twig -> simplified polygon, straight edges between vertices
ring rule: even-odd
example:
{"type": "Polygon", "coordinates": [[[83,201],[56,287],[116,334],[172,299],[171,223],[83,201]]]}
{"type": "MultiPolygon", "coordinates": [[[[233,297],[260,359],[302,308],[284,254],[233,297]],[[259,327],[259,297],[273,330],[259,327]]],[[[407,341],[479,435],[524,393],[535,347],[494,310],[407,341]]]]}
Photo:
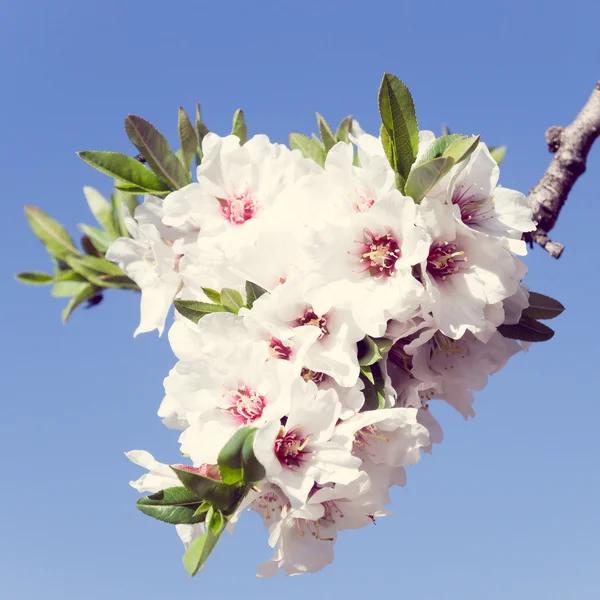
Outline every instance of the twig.
{"type": "Polygon", "coordinates": [[[600,82],[599,82],[581,111],[570,125],[565,128],[553,126],[546,131],[546,139],[549,151],[555,155],[542,178],[530,192],[528,198],[533,211],[534,219],[537,223],[537,230],[524,236],[531,246],[534,242],[542,246],[553,258],[559,258],[564,249],[564,245],[558,242],[554,242],[547,236],[554,226],[570,192],[577,179],[585,172],[587,156],[596,138],[600,136],[600,82]]]}

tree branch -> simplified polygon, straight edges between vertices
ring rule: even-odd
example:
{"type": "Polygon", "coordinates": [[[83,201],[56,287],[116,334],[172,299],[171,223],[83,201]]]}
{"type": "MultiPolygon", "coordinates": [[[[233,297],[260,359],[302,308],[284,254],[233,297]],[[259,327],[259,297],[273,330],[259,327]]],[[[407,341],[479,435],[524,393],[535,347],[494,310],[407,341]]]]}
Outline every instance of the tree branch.
{"type": "Polygon", "coordinates": [[[554,258],[559,258],[564,249],[564,245],[558,242],[554,242],[547,236],[554,226],[570,192],[577,179],[585,172],[587,156],[596,138],[600,136],[600,82],[599,82],[581,111],[570,125],[565,128],[553,126],[546,131],[546,138],[549,152],[556,153],[543,176],[529,194],[528,199],[533,211],[534,220],[538,223],[536,231],[525,234],[524,238],[532,247],[534,242],[540,245],[554,258]]]}

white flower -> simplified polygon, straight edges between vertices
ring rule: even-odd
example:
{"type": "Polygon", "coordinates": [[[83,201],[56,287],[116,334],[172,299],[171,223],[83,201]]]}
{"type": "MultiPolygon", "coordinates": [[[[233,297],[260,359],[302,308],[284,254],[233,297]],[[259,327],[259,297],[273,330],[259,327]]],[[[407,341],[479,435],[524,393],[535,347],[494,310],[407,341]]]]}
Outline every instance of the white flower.
{"type": "Polygon", "coordinates": [[[267,511],[270,517],[277,516],[270,530],[269,543],[276,549],[273,558],[259,566],[258,577],[262,578],[274,576],[280,568],[287,575],[294,575],[308,572],[316,572],[331,563],[334,557],[333,548],[339,531],[358,528],[374,523],[375,519],[388,514],[383,510],[377,490],[373,493],[370,478],[363,472],[352,484],[321,487],[316,485],[306,503],[302,508],[291,508],[286,504],[280,509],[281,501],[275,500],[278,496],[277,491],[270,490],[262,495],[254,509],[263,514],[267,511]]]}
{"type": "Polygon", "coordinates": [[[273,353],[283,355],[301,368],[328,375],[334,379],[342,386],[351,387],[356,384],[359,374],[356,343],[364,337],[364,332],[355,324],[349,311],[321,301],[318,313],[307,299],[308,295],[304,290],[304,281],[300,276],[278,286],[269,294],[265,294],[255,301],[252,310],[240,310],[247,328],[253,332],[255,336],[270,339],[273,353]]]}
{"type": "Polygon", "coordinates": [[[315,163],[304,158],[297,152],[293,152],[281,144],[272,144],[265,135],[256,135],[241,147],[238,137],[232,135],[222,138],[210,132],[203,140],[203,159],[197,170],[198,183],[193,183],[168,195],[164,202],[165,214],[163,220],[166,224],[178,226],[188,223],[200,229],[200,239],[209,238],[231,258],[255,242],[263,229],[264,221],[277,203],[282,201],[282,196],[287,188],[304,175],[318,168],[315,163]]]}
{"type": "Polygon", "coordinates": [[[440,183],[434,190],[436,197],[442,197],[447,203],[456,206],[455,216],[471,229],[493,237],[506,238],[509,248],[517,254],[526,254],[525,244],[521,239],[522,233],[535,230],[535,224],[532,218],[532,211],[525,196],[519,192],[498,186],[499,167],[490,154],[485,144],[480,142],[478,146],[468,159],[458,164],[450,173],[447,188],[441,189],[440,183]]]}
{"type": "Polygon", "coordinates": [[[235,353],[228,355],[224,361],[218,355],[211,359],[202,358],[192,363],[184,363],[190,366],[183,374],[180,370],[175,380],[165,383],[168,394],[178,399],[189,426],[180,436],[181,451],[195,462],[216,464],[219,451],[238,429],[245,426],[260,427],[272,422],[279,426],[281,418],[289,412],[291,384],[297,377],[287,361],[266,361],[264,351],[255,344],[249,343],[240,346],[235,353]]]}
{"type": "Polygon", "coordinates": [[[420,448],[426,447],[429,443],[429,435],[427,429],[417,422],[417,410],[412,408],[389,408],[359,413],[341,423],[336,427],[332,440],[347,448],[364,461],[369,461],[379,464],[383,463],[392,467],[398,467],[414,464],[420,459],[420,448]]]}
{"type": "Polygon", "coordinates": [[[426,259],[429,245],[426,234],[415,226],[416,206],[412,200],[401,195],[396,189],[379,199],[367,212],[358,214],[350,223],[339,227],[333,226],[316,234],[310,250],[315,266],[307,276],[308,298],[317,312],[321,312],[326,304],[350,308],[354,320],[365,333],[374,337],[380,337],[385,331],[387,322],[391,317],[400,320],[411,317],[419,305],[423,288],[412,275],[412,266],[426,259]]]}
{"type": "Polygon", "coordinates": [[[164,226],[161,221],[162,209],[161,200],[151,196],[146,196],[143,204],[135,209],[135,219],[128,215],[124,206],[124,219],[132,238],[120,238],[111,244],[106,254],[107,259],[117,263],[127,276],[134,280],[141,289],[141,321],[133,336],[156,329],[162,334],[166,318],[174,297],[182,286],[181,278],[178,273],[179,254],[174,251],[173,246],[175,240],[186,235],[182,230],[170,229],[164,226]]]}
{"type": "Polygon", "coordinates": [[[291,409],[284,425],[276,422],[271,422],[257,432],[254,443],[254,451],[257,459],[265,468],[267,481],[280,487],[289,499],[292,507],[301,507],[306,501],[309,493],[315,483],[321,484],[332,483],[349,484],[359,476],[360,460],[353,456],[343,447],[330,441],[331,436],[340,414],[341,407],[334,390],[321,391],[311,382],[295,381],[292,393],[291,409]]]}
{"type": "Polygon", "coordinates": [[[438,328],[447,336],[458,339],[468,330],[476,334],[494,331],[486,317],[486,306],[498,303],[516,292],[526,271],[525,265],[513,256],[500,240],[476,234],[461,223],[455,221],[451,207],[436,200],[426,199],[419,206],[420,223],[427,231],[433,240],[428,255],[421,265],[421,277],[428,295],[426,307],[432,314],[438,328]]]}

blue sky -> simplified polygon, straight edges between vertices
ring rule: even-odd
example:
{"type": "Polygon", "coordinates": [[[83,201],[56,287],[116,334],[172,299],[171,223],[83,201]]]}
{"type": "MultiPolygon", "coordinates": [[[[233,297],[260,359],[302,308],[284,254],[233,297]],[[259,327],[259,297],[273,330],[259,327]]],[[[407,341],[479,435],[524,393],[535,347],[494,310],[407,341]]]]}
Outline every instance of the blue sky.
{"type": "Polygon", "coordinates": [[[174,141],[178,105],[191,112],[198,99],[210,129],[227,134],[234,109],[244,108],[251,133],[263,132],[283,143],[289,131],[314,132],[316,110],[335,123],[351,112],[368,131],[378,129],[376,92],[383,71],[390,71],[409,83],[422,127],[438,131],[444,121],[455,131],[482,134],[485,142],[509,145],[500,183],[526,192],[537,182],[549,160],[543,137],[547,126],[571,122],[600,76],[599,5],[591,0],[564,2],[334,2],[206,2],[18,0],[0,6],[0,61],[4,89],[0,101],[0,158],[5,225],[2,229],[3,413],[0,430],[3,481],[0,496],[0,596],[13,600],[67,600],[142,597],[150,599],[195,597],[304,599],[334,593],[351,599],[368,595],[447,600],[597,599],[600,593],[597,570],[600,492],[597,424],[600,417],[597,334],[600,327],[597,226],[600,219],[600,144],[590,153],[588,171],[575,187],[553,236],[568,247],[558,262],[536,249],[528,259],[530,287],[561,299],[568,310],[555,324],[556,338],[517,358],[478,395],[475,420],[467,423],[444,407],[437,413],[445,428],[445,442],[408,472],[408,486],[394,493],[394,516],[371,527],[341,536],[334,565],[315,576],[255,581],[255,565],[271,555],[258,519],[244,518],[235,537],[224,539],[202,574],[190,581],[181,565],[181,545],[171,527],[147,518],[135,509],[136,492],[127,485],[142,472],[123,457],[123,451],[144,447],[166,462],[177,459],[176,435],[164,429],[155,413],[162,396],[162,379],[174,362],[166,340],[150,335],[131,338],[138,318],[137,296],[123,292],[110,293],[97,309],[77,312],[66,328],[60,322],[61,301],[50,297],[47,288],[27,288],[11,279],[14,272],[48,268],[48,257],[28,229],[21,209],[26,202],[40,206],[73,230],[78,222],[91,222],[80,188],[90,184],[108,194],[111,183],[76,158],[77,149],[107,149],[132,152],[122,127],[128,112],[148,118],[174,141]]]}

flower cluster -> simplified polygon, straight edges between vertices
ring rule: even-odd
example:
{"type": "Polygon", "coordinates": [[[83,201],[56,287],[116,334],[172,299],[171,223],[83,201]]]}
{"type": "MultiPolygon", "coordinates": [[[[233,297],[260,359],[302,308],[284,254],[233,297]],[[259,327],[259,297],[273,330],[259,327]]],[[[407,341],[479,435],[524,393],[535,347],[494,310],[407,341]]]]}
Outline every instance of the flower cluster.
{"type": "MultiPolygon", "coordinates": [[[[167,427],[181,430],[180,449],[191,465],[169,468],[142,451],[129,452],[129,458],[150,471],[132,485],[153,494],[140,503],[144,512],[175,524],[188,550],[186,565],[193,574],[200,567],[223,529],[247,510],[258,513],[266,526],[273,557],[259,566],[259,577],[317,571],[332,561],[338,532],[368,525],[387,514],[390,486],[405,484],[405,467],[419,461],[422,452],[441,440],[441,429],[432,413],[433,401],[446,401],[466,418],[473,415],[473,394],[523,346],[498,331],[518,323],[529,304],[527,290],[521,284],[526,269],[519,257],[527,252],[521,236],[535,227],[522,193],[498,186],[499,167],[479,138],[459,138],[466,149],[417,196],[401,192],[382,139],[364,133],[354,120],[348,139],[331,146],[322,165],[259,134],[243,144],[234,134],[223,138],[211,132],[204,137],[197,181],[161,198],[150,196],[125,220],[132,237],[116,240],[106,255],[142,288],[141,320],[136,333],[162,329],[174,299],[177,317],[167,335],[178,361],[165,380],[165,396],[158,413],[167,427]],[[168,500],[175,493],[188,494],[187,504],[168,500]]],[[[421,130],[413,171],[426,161],[435,164],[448,141],[421,130]]],[[[406,189],[415,189],[416,175],[406,189]]]]}

